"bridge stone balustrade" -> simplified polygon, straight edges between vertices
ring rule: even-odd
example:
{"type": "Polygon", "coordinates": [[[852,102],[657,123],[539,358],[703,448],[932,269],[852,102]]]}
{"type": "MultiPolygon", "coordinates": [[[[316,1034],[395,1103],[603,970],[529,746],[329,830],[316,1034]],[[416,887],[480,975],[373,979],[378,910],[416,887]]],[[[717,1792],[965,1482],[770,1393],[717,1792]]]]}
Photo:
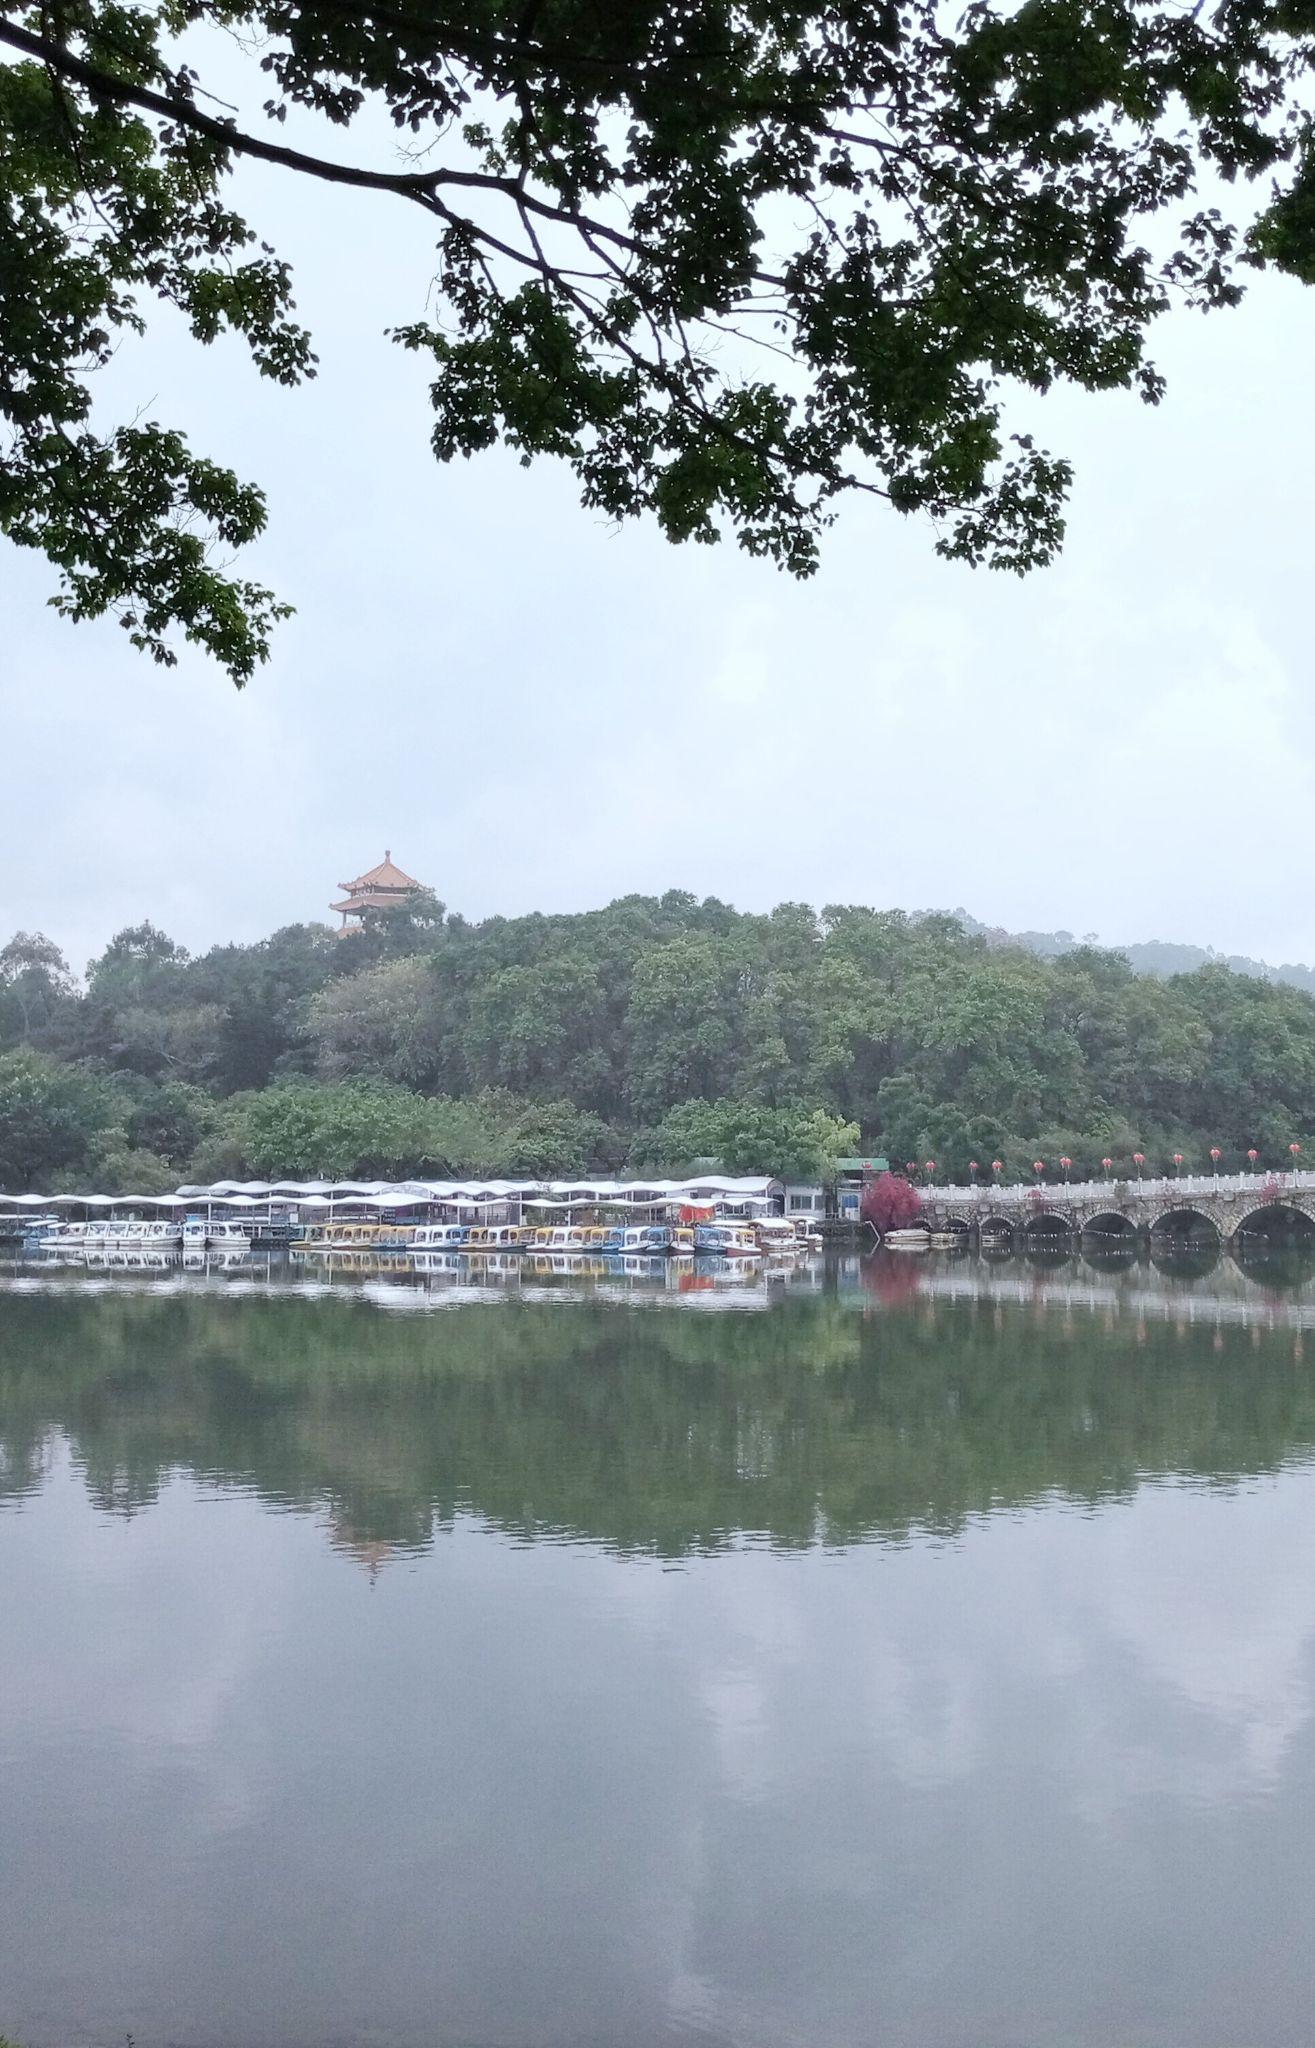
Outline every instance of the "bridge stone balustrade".
{"type": "Polygon", "coordinates": [[[1315,1225],[1315,1172],[1303,1170],[1278,1174],[1190,1175],[1121,1180],[1025,1184],[927,1185],[921,1189],[925,1221],[934,1229],[966,1228],[977,1236],[1041,1234],[1043,1224],[1054,1234],[1080,1235],[1103,1219],[1119,1222],[1145,1238],[1163,1229],[1169,1219],[1201,1219],[1226,1243],[1248,1227],[1261,1212],[1280,1209],[1299,1214],[1315,1225]]]}

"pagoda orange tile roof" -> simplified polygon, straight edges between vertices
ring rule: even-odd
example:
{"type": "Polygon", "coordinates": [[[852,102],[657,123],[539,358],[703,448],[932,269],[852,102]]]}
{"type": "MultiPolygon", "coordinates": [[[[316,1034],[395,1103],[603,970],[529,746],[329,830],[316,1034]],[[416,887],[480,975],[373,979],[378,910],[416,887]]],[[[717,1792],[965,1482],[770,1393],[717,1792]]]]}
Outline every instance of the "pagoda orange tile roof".
{"type": "Polygon", "coordinates": [[[423,886],[414,878],[408,875],[392,862],[390,851],[386,851],[383,861],[351,882],[339,882],[338,887],[347,892],[357,892],[373,888],[394,889],[418,889],[423,886]]]}

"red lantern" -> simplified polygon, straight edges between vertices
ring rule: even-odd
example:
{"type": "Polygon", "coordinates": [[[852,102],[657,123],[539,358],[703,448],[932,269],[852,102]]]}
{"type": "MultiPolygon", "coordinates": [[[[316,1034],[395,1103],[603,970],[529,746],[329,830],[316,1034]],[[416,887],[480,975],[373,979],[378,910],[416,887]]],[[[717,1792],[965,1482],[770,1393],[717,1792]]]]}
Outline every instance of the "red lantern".
{"type": "Polygon", "coordinates": [[[979,1170],[979,1163],[975,1160],[969,1161],[969,1170],[971,1175],[975,1178],[979,1170]]]}
{"type": "Polygon", "coordinates": [[[1253,1169],[1259,1156],[1258,1152],[1254,1147],[1247,1150],[1246,1156],[1253,1169]]]}
{"type": "Polygon", "coordinates": [[[1217,1166],[1221,1156],[1221,1149],[1217,1146],[1212,1146],[1209,1151],[1209,1155],[1217,1171],[1217,1166]]]}
{"type": "Polygon", "coordinates": [[[1302,1149],[1300,1143],[1294,1141],[1289,1144],[1288,1149],[1294,1160],[1300,1153],[1302,1149]]]}
{"type": "Polygon", "coordinates": [[[1102,1158],[1101,1164],[1103,1168],[1107,1173],[1112,1169],[1113,1163],[1112,1157],[1107,1157],[1102,1158]]]}
{"type": "Polygon", "coordinates": [[[994,1175],[999,1175],[1003,1169],[1003,1162],[997,1159],[992,1161],[991,1165],[991,1169],[994,1175]]]}
{"type": "Polygon", "coordinates": [[[1034,1173],[1040,1174],[1044,1171],[1045,1163],[1041,1158],[1033,1161],[1033,1167],[1034,1173]]]}
{"type": "Polygon", "coordinates": [[[936,1161],[928,1159],[925,1163],[925,1167],[928,1174],[934,1175],[936,1168],[936,1161]]]}
{"type": "Polygon", "coordinates": [[[1177,1172],[1181,1174],[1181,1166],[1183,1162],[1183,1155],[1178,1152],[1174,1152],[1173,1158],[1177,1172]]]}
{"type": "Polygon", "coordinates": [[[911,1174],[917,1171],[917,1165],[915,1160],[910,1160],[906,1162],[906,1171],[911,1174]]]}
{"type": "Polygon", "coordinates": [[[1059,1162],[1062,1169],[1067,1180],[1072,1163],[1071,1158],[1066,1155],[1062,1155],[1059,1162]]]}
{"type": "Polygon", "coordinates": [[[1141,1176],[1141,1169],[1145,1162],[1145,1154],[1136,1151],[1133,1155],[1133,1160],[1138,1172],[1139,1180],[1141,1176]]]}

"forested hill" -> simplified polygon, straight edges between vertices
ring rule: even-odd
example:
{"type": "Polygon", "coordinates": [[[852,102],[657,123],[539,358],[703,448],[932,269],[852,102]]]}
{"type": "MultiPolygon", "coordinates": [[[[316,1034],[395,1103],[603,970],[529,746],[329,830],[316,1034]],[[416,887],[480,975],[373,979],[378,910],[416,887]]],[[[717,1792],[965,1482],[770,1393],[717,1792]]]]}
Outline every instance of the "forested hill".
{"type": "Polygon", "coordinates": [[[1033,1159],[1070,1155],[1078,1172],[1108,1155],[1126,1169],[1134,1152],[1203,1162],[1212,1143],[1234,1164],[1252,1144],[1274,1165],[1315,1130],[1315,999],[1214,963],[1166,980],[1137,974],[1124,957],[1080,944],[1051,959],[945,916],[786,904],[763,916],[674,892],[660,898],[627,897],[589,914],[467,921],[428,898],[341,939],[321,925],[291,926],[254,945],[217,947],[195,959],[148,923],[118,934],[78,986],[50,941],[22,933],[0,950],[0,1186],[156,1187],[189,1176],[477,1171],[573,1174],[594,1167],[677,1170],[697,1159],[718,1159],[729,1169],[813,1173],[858,1144],[959,1174],[973,1158],[1027,1178],[1033,1159]]]}
{"type": "MultiPolygon", "coordinates": [[[[1219,953],[1216,949],[1177,942],[1154,940],[1122,944],[1116,948],[1136,971],[1162,977],[1193,972],[1205,966],[1224,966],[1231,971],[1315,993],[1315,968],[1298,962],[1275,965],[1244,955],[1219,953]]],[[[982,924],[961,908],[952,913],[969,933],[984,936],[994,945],[1020,946],[1045,958],[1057,958],[1087,943],[1066,930],[1012,932],[982,924]]]]}

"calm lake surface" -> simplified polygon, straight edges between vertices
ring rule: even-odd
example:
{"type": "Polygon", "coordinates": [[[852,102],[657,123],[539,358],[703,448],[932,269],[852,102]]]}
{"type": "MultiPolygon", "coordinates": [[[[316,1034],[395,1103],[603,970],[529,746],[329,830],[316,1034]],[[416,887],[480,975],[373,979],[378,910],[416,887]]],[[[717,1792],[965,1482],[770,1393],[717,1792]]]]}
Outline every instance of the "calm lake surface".
{"type": "Polygon", "coordinates": [[[334,2048],[659,2048],[1271,2048],[1315,2033],[1315,1279],[1277,1264],[1254,1272],[877,1258],[819,1265],[782,1284],[555,1286],[341,1273],[307,1289],[271,1273],[79,1277],[0,1265],[0,2030],[33,2048],[334,2048]]]}

